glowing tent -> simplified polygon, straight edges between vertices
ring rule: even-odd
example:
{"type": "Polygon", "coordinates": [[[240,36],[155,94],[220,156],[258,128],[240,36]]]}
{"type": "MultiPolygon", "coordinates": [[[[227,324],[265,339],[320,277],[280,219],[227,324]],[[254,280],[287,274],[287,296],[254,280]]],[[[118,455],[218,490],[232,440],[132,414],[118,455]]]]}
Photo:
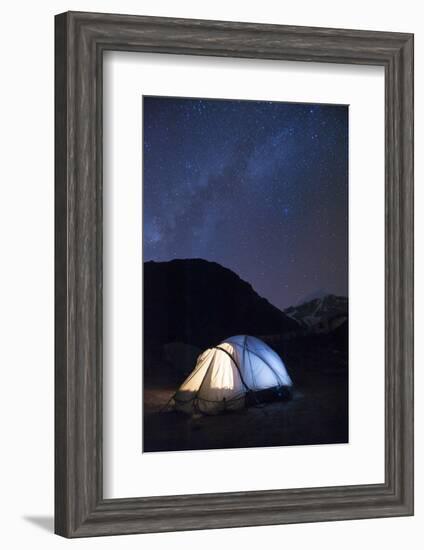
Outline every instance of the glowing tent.
{"type": "Polygon", "coordinates": [[[199,356],[195,368],[179,388],[173,398],[175,409],[188,413],[199,411],[206,414],[216,414],[226,411],[244,408],[251,398],[251,402],[258,402],[258,396],[266,390],[275,391],[275,396],[289,395],[292,382],[279,355],[263,342],[256,337],[241,335],[229,338],[214,348],[208,349],[199,356]]]}

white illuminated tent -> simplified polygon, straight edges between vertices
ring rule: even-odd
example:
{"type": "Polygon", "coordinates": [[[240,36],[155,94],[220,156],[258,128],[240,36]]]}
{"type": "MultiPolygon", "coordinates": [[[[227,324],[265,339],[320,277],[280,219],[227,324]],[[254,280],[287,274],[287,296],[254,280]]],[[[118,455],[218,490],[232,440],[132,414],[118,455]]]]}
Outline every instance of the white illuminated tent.
{"type": "Polygon", "coordinates": [[[242,335],[229,338],[217,346],[206,350],[198,357],[196,367],[179,388],[173,399],[175,409],[188,413],[199,411],[206,414],[216,414],[229,410],[236,410],[244,407],[250,395],[255,401],[257,395],[264,390],[275,388],[276,394],[281,395],[292,387],[292,382],[279,355],[263,342],[256,337],[242,335]]]}

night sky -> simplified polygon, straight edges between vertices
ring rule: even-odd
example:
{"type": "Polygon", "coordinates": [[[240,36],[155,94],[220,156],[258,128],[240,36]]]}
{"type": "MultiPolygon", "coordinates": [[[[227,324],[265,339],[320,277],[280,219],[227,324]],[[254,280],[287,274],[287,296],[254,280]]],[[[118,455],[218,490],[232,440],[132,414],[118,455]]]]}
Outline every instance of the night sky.
{"type": "Polygon", "coordinates": [[[145,97],[143,124],[143,260],[167,261],[176,258],[201,258],[219,263],[229,268],[251,284],[259,294],[281,309],[323,292],[347,296],[348,276],[347,248],[348,230],[348,106],[272,102],[145,97]]]}

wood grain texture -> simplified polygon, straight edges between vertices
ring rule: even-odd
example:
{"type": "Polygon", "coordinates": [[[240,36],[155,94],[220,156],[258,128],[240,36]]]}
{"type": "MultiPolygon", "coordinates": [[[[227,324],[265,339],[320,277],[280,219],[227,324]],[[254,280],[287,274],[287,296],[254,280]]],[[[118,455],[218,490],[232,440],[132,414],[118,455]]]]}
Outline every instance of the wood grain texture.
{"type": "Polygon", "coordinates": [[[334,520],[409,515],[413,514],[413,36],[409,34],[225,22],[68,12],[56,17],[55,100],[55,255],[56,321],[55,344],[55,532],[66,537],[75,537],[334,520]],[[102,489],[102,55],[104,50],[117,50],[377,65],[385,66],[386,181],[385,186],[385,296],[386,304],[385,349],[386,380],[385,483],[353,486],[103,500],[102,489]]]}

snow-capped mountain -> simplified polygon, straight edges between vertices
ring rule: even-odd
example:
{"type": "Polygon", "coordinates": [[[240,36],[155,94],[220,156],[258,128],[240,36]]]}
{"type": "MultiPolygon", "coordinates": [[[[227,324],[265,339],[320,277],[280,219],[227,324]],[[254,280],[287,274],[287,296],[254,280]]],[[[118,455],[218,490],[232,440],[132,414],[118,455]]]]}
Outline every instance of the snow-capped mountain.
{"type": "Polygon", "coordinates": [[[329,332],[335,329],[344,323],[348,318],[348,301],[347,297],[332,295],[330,294],[323,297],[313,299],[296,306],[292,306],[283,311],[285,314],[298,322],[300,326],[312,332],[329,332]]]}

